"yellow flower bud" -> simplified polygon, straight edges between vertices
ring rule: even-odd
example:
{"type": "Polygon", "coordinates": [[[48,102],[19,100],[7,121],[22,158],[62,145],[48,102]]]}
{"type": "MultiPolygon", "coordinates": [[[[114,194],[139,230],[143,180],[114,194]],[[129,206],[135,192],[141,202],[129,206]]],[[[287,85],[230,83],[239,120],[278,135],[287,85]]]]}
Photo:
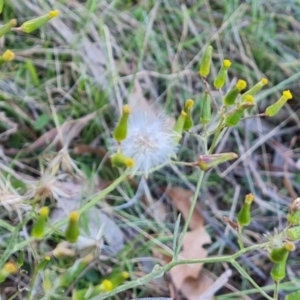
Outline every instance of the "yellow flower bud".
{"type": "Polygon", "coordinates": [[[254,195],[251,193],[250,193],[246,195],[245,198],[245,203],[250,204],[254,201],[254,195]]]}
{"type": "Polygon", "coordinates": [[[48,15],[51,19],[56,17],[59,16],[59,10],[53,10],[49,12],[48,15]]]}
{"type": "Polygon", "coordinates": [[[191,109],[194,105],[194,101],[192,99],[188,99],[185,104],[184,111],[187,114],[185,120],[183,129],[187,131],[191,129],[193,126],[193,121],[191,115],[191,109]]]}
{"type": "Polygon", "coordinates": [[[185,110],[183,111],[187,112],[187,110],[191,109],[194,105],[194,101],[192,99],[188,99],[187,101],[186,99],[185,106],[185,110]]]}
{"type": "Polygon", "coordinates": [[[53,10],[47,14],[37,18],[27,21],[22,24],[20,28],[21,30],[22,31],[26,33],[30,33],[38,29],[44,25],[53,18],[58,16],[59,15],[59,11],[57,10],[53,10]]]}
{"type": "MultiPolygon", "coordinates": [[[[108,282],[110,282],[111,286],[109,286],[109,288],[114,289],[122,284],[123,284],[124,281],[128,279],[130,275],[129,274],[128,272],[122,272],[116,271],[109,275],[109,277],[107,279],[108,282]]],[[[104,282],[103,280],[102,285],[104,282]]]]}
{"type": "Polygon", "coordinates": [[[11,262],[7,262],[0,271],[0,283],[4,282],[9,275],[16,274],[18,270],[17,265],[15,263],[11,262]]]}
{"type": "Polygon", "coordinates": [[[128,158],[121,153],[115,153],[111,158],[111,162],[114,167],[125,167],[132,168],[134,165],[134,160],[132,158],[128,158]]]}
{"type": "Polygon", "coordinates": [[[204,155],[200,155],[198,160],[198,164],[201,170],[205,171],[209,170],[209,169],[227,161],[235,159],[238,157],[236,153],[231,152],[229,153],[212,154],[204,155]]]}
{"type": "Polygon", "coordinates": [[[37,239],[41,239],[43,237],[49,213],[49,208],[47,207],[42,207],[40,210],[39,215],[34,223],[32,228],[31,235],[37,239]]]}
{"type": "Polygon", "coordinates": [[[186,116],[187,118],[187,113],[183,110],[182,110],[180,115],[177,120],[174,126],[173,130],[177,135],[175,139],[176,139],[176,142],[179,142],[180,138],[181,140],[182,132],[184,127],[186,116]]]}
{"type": "Polygon", "coordinates": [[[205,50],[202,58],[199,72],[200,76],[205,77],[209,76],[211,65],[212,54],[213,48],[212,46],[208,46],[205,50]]]}
{"type": "Polygon", "coordinates": [[[130,274],[128,272],[124,271],[121,273],[121,275],[124,279],[128,279],[130,276],[130,274]]]}
{"type": "Polygon", "coordinates": [[[12,19],[1,27],[0,28],[0,37],[4,36],[7,33],[11,30],[11,28],[15,27],[17,23],[16,19],[12,19]]]}
{"type": "Polygon", "coordinates": [[[78,221],[79,219],[79,213],[76,211],[74,211],[69,214],[69,220],[68,225],[66,229],[65,234],[66,240],[72,243],[76,242],[78,237],[80,233],[78,221]]]}
{"type": "Polygon", "coordinates": [[[128,122],[130,111],[131,111],[129,105],[124,105],[123,108],[123,113],[117,125],[114,130],[113,135],[114,139],[118,142],[120,142],[124,140],[126,138],[127,134],[128,122]]]}
{"type": "Polygon", "coordinates": [[[6,62],[14,60],[15,56],[14,52],[13,52],[10,50],[6,50],[1,57],[4,62],[6,62]]]}
{"type": "Polygon", "coordinates": [[[247,84],[245,80],[240,80],[242,79],[238,80],[236,84],[236,88],[240,91],[244,90],[247,86],[247,84]]]}
{"type": "Polygon", "coordinates": [[[125,160],[125,164],[128,168],[132,168],[135,164],[134,159],[132,158],[126,158],[125,160]]]}
{"type": "Polygon", "coordinates": [[[286,90],[284,91],[283,92],[283,96],[288,100],[292,99],[293,96],[291,92],[289,91],[291,90],[286,90]]]}
{"type": "Polygon", "coordinates": [[[245,101],[239,104],[237,108],[233,110],[226,114],[225,119],[225,124],[230,127],[233,126],[237,125],[243,116],[245,110],[254,106],[254,100],[253,96],[249,95],[248,94],[245,98],[245,101]]]}
{"type": "Polygon", "coordinates": [[[225,95],[224,100],[223,100],[225,105],[229,106],[234,104],[238,95],[242,90],[246,88],[247,84],[246,81],[242,80],[238,80],[238,83],[237,81],[236,86],[225,95]]]}
{"type": "Polygon", "coordinates": [[[250,224],[251,220],[251,205],[254,199],[254,198],[253,194],[249,194],[245,196],[245,198],[244,203],[240,210],[238,214],[238,224],[241,226],[246,226],[250,224]]]}
{"type": "Polygon", "coordinates": [[[291,90],[287,90],[283,92],[281,97],[273,104],[268,107],[267,108],[265,112],[266,116],[267,116],[271,117],[276,115],[281,109],[288,100],[292,99],[292,93],[289,91],[291,90]]]}
{"type": "Polygon", "coordinates": [[[244,101],[246,96],[249,95],[254,96],[258,93],[260,92],[260,91],[263,87],[264,86],[268,83],[268,80],[266,78],[262,78],[261,80],[246,92],[242,95],[242,101],[244,101]]]}
{"type": "Polygon", "coordinates": [[[94,298],[101,294],[105,292],[109,292],[113,290],[114,288],[113,284],[110,280],[106,279],[104,279],[101,284],[97,285],[92,288],[86,289],[77,290],[73,290],[72,300],[76,300],[89,299],[94,298]]]}
{"type": "Polygon", "coordinates": [[[227,74],[228,70],[231,65],[231,61],[229,60],[224,60],[221,68],[218,74],[217,75],[216,79],[214,81],[214,85],[216,89],[219,89],[223,87],[226,81],[227,74]]]}
{"type": "Polygon", "coordinates": [[[209,123],[211,119],[211,99],[209,94],[208,91],[205,91],[204,99],[203,100],[201,113],[200,118],[200,122],[204,125],[209,123]]]}
{"type": "Polygon", "coordinates": [[[295,244],[291,242],[286,242],[283,246],[283,247],[272,249],[271,253],[270,254],[270,258],[273,262],[278,263],[282,261],[287,259],[289,252],[291,252],[295,250],[295,244]]]}
{"type": "Polygon", "coordinates": [[[105,280],[104,279],[100,285],[102,288],[104,292],[108,292],[113,290],[114,287],[112,282],[110,280],[106,279],[105,280]]]}
{"type": "Polygon", "coordinates": [[[15,263],[11,262],[7,262],[3,267],[3,269],[2,270],[9,274],[16,274],[18,270],[18,269],[15,263]]]}
{"type": "Polygon", "coordinates": [[[245,96],[243,100],[247,103],[254,103],[254,97],[253,96],[248,94],[248,95],[245,96]]]}

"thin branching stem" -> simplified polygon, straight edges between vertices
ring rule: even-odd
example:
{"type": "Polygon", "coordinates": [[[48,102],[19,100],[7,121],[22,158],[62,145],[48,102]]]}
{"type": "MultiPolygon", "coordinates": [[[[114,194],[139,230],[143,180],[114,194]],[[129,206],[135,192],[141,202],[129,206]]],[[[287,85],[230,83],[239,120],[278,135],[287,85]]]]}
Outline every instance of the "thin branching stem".
{"type": "Polygon", "coordinates": [[[213,140],[208,152],[210,154],[212,154],[217,144],[218,140],[223,128],[224,117],[225,113],[225,106],[223,106],[223,107],[220,114],[220,120],[217,128],[215,132],[213,140]]]}
{"type": "Polygon", "coordinates": [[[278,300],[279,292],[279,282],[277,281],[276,280],[274,288],[274,292],[273,296],[274,300],[278,300]]]}
{"type": "Polygon", "coordinates": [[[240,225],[238,225],[238,242],[240,249],[243,249],[244,247],[244,245],[242,237],[242,226],[240,225]]]}
{"type": "Polygon", "coordinates": [[[155,266],[151,272],[143,277],[126,283],[116,288],[112,291],[108,293],[103,294],[100,299],[102,300],[110,298],[115,295],[123,291],[137,287],[141,285],[145,285],[146,284],[155,278],[161,277],[168,271],[174,267],[180,265],[184,264],[213,263],[220,263],[227,262],[233,264],[233,266],[239,268],[238,270],[241,274],[241,269],[243,270],[243,275],[245,275],[245,278],[249,280],[252,285],[260,291],[262,295],[264,295],[268,300],[274,300],[264,292],[255,282],[248,274],[244,274],[246,272],[242,268],[236,261],[237,258],[244,254],[248,252],[253,251],[264,248],[266,244],[265,244],[260,244],[251,246],[243,249],[232,255],[221,256],[217,257],[211,257],[199,259],[183,260],[172,261],[164,266],[160,267],[161,266],[155,266]]]}
{"type": "Polygon", "coordinates": [[[204,176],[204,171],[200,170],[200,173],[198,179],[196,188],[191,204],[187,218],[185,223],[181,234],[179,239],[178,246],[179,251],[183,243],[184,237],[187,231],[196,205],[200,191],[202,184],[204,176]]]}

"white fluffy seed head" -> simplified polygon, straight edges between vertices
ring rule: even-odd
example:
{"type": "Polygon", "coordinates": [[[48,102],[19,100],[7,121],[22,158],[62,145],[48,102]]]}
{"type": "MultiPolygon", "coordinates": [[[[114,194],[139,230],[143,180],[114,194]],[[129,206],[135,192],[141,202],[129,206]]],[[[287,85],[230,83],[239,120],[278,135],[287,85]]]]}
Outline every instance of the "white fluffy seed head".
{"type": "MultiPolygon", "coordinates": [[[[150,108],[145,111],[138,107],[137,108],[133,108],[128,121],[128,130],[126,139],[121,142],[120,147],[122,153],[127,157],[133,158],[135,163],[132,169],[132,174],[140,173],[147,176],[152,171],[168,163],[170,158],[176,154],[177,146],[175,140],[175,134],[169,121],[168,120],[166,115],[162,113],[157,113],[150,108]]],[[[116,143],[112,148],[115,153],[117,149],[116,143]]]]}

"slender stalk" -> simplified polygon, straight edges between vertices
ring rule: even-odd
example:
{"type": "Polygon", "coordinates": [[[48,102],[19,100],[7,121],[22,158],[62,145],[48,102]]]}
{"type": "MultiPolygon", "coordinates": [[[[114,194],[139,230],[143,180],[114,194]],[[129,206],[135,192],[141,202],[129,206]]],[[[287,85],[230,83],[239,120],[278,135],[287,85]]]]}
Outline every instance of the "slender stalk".
{"type": "MultiPolygon", "coordinates": [[[[196,189],[194,193],[193,197],[189,211],[188,215],[185,222],[181,235],[180,235],[177,247],[176,254],[173,259],[176,258],[183,244],[183,240],[185,235],[187,231],[197,202],[200,191],[202,184],[204,176],[205,171],[200,170],[199,178],[198,179],[196,189]]],[[[207,141],[206,137],[203,137],[204,151],[207,152],[207,141]]]]}
{"type": "Polygon", "coordinates": [[[221,133],[223,126],[224,117],[225,111],[225,106],[221,109],[220,120],[217,128],[215,132],[213,140],[208,152],[210,154],[212,154],[217,144],[217,142],[221,133]]]}
{"type": "Polygon", "coordinates": [[[193,214],[198,198],[205,172],[201,170],[200,171],[199,177],[198,179],[196,188],[191,204],[188,215],[181,234],[179,238],[178,245],[177,250],[178,248],[178,252],[179,252],[182,246],[184,237],[187,231],[193,214]]]}
{"type": "Polygon", "coordinates": [[[236,260],[232,259],[230,262],[242,276],[248,280],[265,298],[271,300],[275,300],[267,294],[261,288],[251,277],[241,266],[236,260]]]}
{"type": "Polygon", "coordinates": [[[246,277],[253,285],[255,287],[269,300],[274,300],[265,293],[241,267],[235,260],[237,258],[247,252],[257,250],[265,247],[266,243],[263,244],[255,245],[243,249],[232,255],[221,256],[217,257],[210,257],[201,259],[185,260],[173,261],[161,267],[156,265],[151,272],[143,277],[126,283],[122,285],[117,287],[112,291],[108,293],[101,295],[101,300],[107,299],[111,299],[112,296],[116,295],[121,292],[130,289],[132,289],[141,285],[144,285],[151,281],[152,279],[160,277],[165,273],[174,267],[178,265],[184,264],[213,263],[221,263],[225,262],[232,263],[235,267],[240,268],[244,271],[242,275],[246,277]]]}
{"type": "Polygon", "coordinates": [[[10,231],[11,232],[13,232],[15,228],[15,227],[11,225],[0,219],[0,227],[2,227],[10,231]]]}
{"type": "Polygon", "coordinates": [[[277,281],[273,284],[275,285],[274,288],[274,292],[273,296],[274,300],[278,300],[279,292],[279,282],[277,281]]]}
{"type": "Polygon", "coordinates": [[[26,300],[28,300],[32,299],[32,294],[35,284],[35,282],[39,272],[37,264],[34,269],[34,271],[32,275],[30,286],[30,288],[26,297],[26,300]]]}
{"type": "Polygon", "coordinates": [[[238,225],[238,242],[240,249],[243,249],[244,248],[244,244],[242,238],[242,226],[240,225],[238,225]]]}

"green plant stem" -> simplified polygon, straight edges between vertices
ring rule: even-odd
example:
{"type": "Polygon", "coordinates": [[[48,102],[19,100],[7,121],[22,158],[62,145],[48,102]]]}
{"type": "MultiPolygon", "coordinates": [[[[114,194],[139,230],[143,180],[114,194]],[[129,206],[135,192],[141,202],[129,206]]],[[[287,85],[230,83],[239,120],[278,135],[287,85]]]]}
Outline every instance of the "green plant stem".
{"type": "Polygon", "coordinates": [[[2,227],[10,231],[11,232],[13,232],[15,228],[15,227],[0,219],[0,227],[2,227]]]}
{"type": "Polygon", "coordinates": [[[273,300],[273,298],[271,297],[262,290],[259,286],[251,277],[241,266],[235,259],[231,259],[230,262],[242,276],[248,280],[265,298],[271,300],[273,300]]]}
{"type": "Polygon", "coordinates": [[[221,111],[220,118],[220,120],[218,126],[215,132],[213,140],[208,152],[210,154],[212,154],[216,146],[220,135],[223,127],[224,117],[225,111],[225,107],[224,105],[221,111]]]}
{"type": "Polygon", "coordinates": [[[278,300],[279,292],[279,282],[277,281],[273,284],[275,284],[274,288],[274,292],[273,296],[274,300],[278,300]]]}
{"type": "Polygon", "coordinates": [[[39,272],[38,269],[37,264],[34,269],[34,271],[32,275],[31,281],[30,288],[26,297],[26,300],[28,300],[32,299],[32,294],[34,287],[37,276],[39,272]]]}
{"type": "MultiPolygon", "coordinates": [[[[178,254],[183,244],[184,237],[187,231],[193,214],[198,198],[202,184],[204,176],[205,171],[200,170],[200,172],[197,183],[196,189],[194,193],[190,208],[181,234],[179,238],[178,244],[176,249],[174,249],[174,253],[173,260],[174,261],[178,259],[178,254]]],[[[205,153],[207,150],[207,141],[206,137],[203,137],[202,142],[203,140],[204,148],[205,153]]]]}
{"type": "Polygon", "coordinates": [[[267,243],[263,244],[255,245],[243,249],[232,255],[228,255],[224,256],[203,258],[204,259],[183,260],[171,261],[171,262],[162,267],[154,267],[151,273],[148,274],[141,278],[139,278],[133,281],[127,282],[123,285],[119,286],[112,291],[108,293],[101,295],[101,300],[107,299],[111,299],[111,297],[123,291],[134,288],[141,285],[145,285],[153,279],[163,276],[163,274],[171,269],[176,266],[184,264],[211,263],[221,263],[226,262],[230,263],[235,262],[234,266],[239,268],[243,270],[242,274],[240,269],[238,271],[249,280],[250,277],[250,282],[269,300],[274,300],[265,293],[241,267],[235,260],[237,258],[245,253],[263,248],[264,248],[267,243]]]}
{"type": "Polygon", "coordinates": [[[179,252],[183,244],[184,237],[188,229],[194,210],[197,202],[201,187],[204,176],[205,171],[200,170],[199,178],[198,179],[196,189],[194,193],[193,197],[189,211],[188,215],[185,222],[182,232],[179,238],[177,249],[177,250],[174,257],[175,258],[177,259],[177,255],[179,252]]]}
{"type": "Polygon", "coordinates": [[[242,238],[242,227],[239,223],[238,226],[238,242],[240,249],[243,249],[244,248],[244,244],[242,238]]]}

